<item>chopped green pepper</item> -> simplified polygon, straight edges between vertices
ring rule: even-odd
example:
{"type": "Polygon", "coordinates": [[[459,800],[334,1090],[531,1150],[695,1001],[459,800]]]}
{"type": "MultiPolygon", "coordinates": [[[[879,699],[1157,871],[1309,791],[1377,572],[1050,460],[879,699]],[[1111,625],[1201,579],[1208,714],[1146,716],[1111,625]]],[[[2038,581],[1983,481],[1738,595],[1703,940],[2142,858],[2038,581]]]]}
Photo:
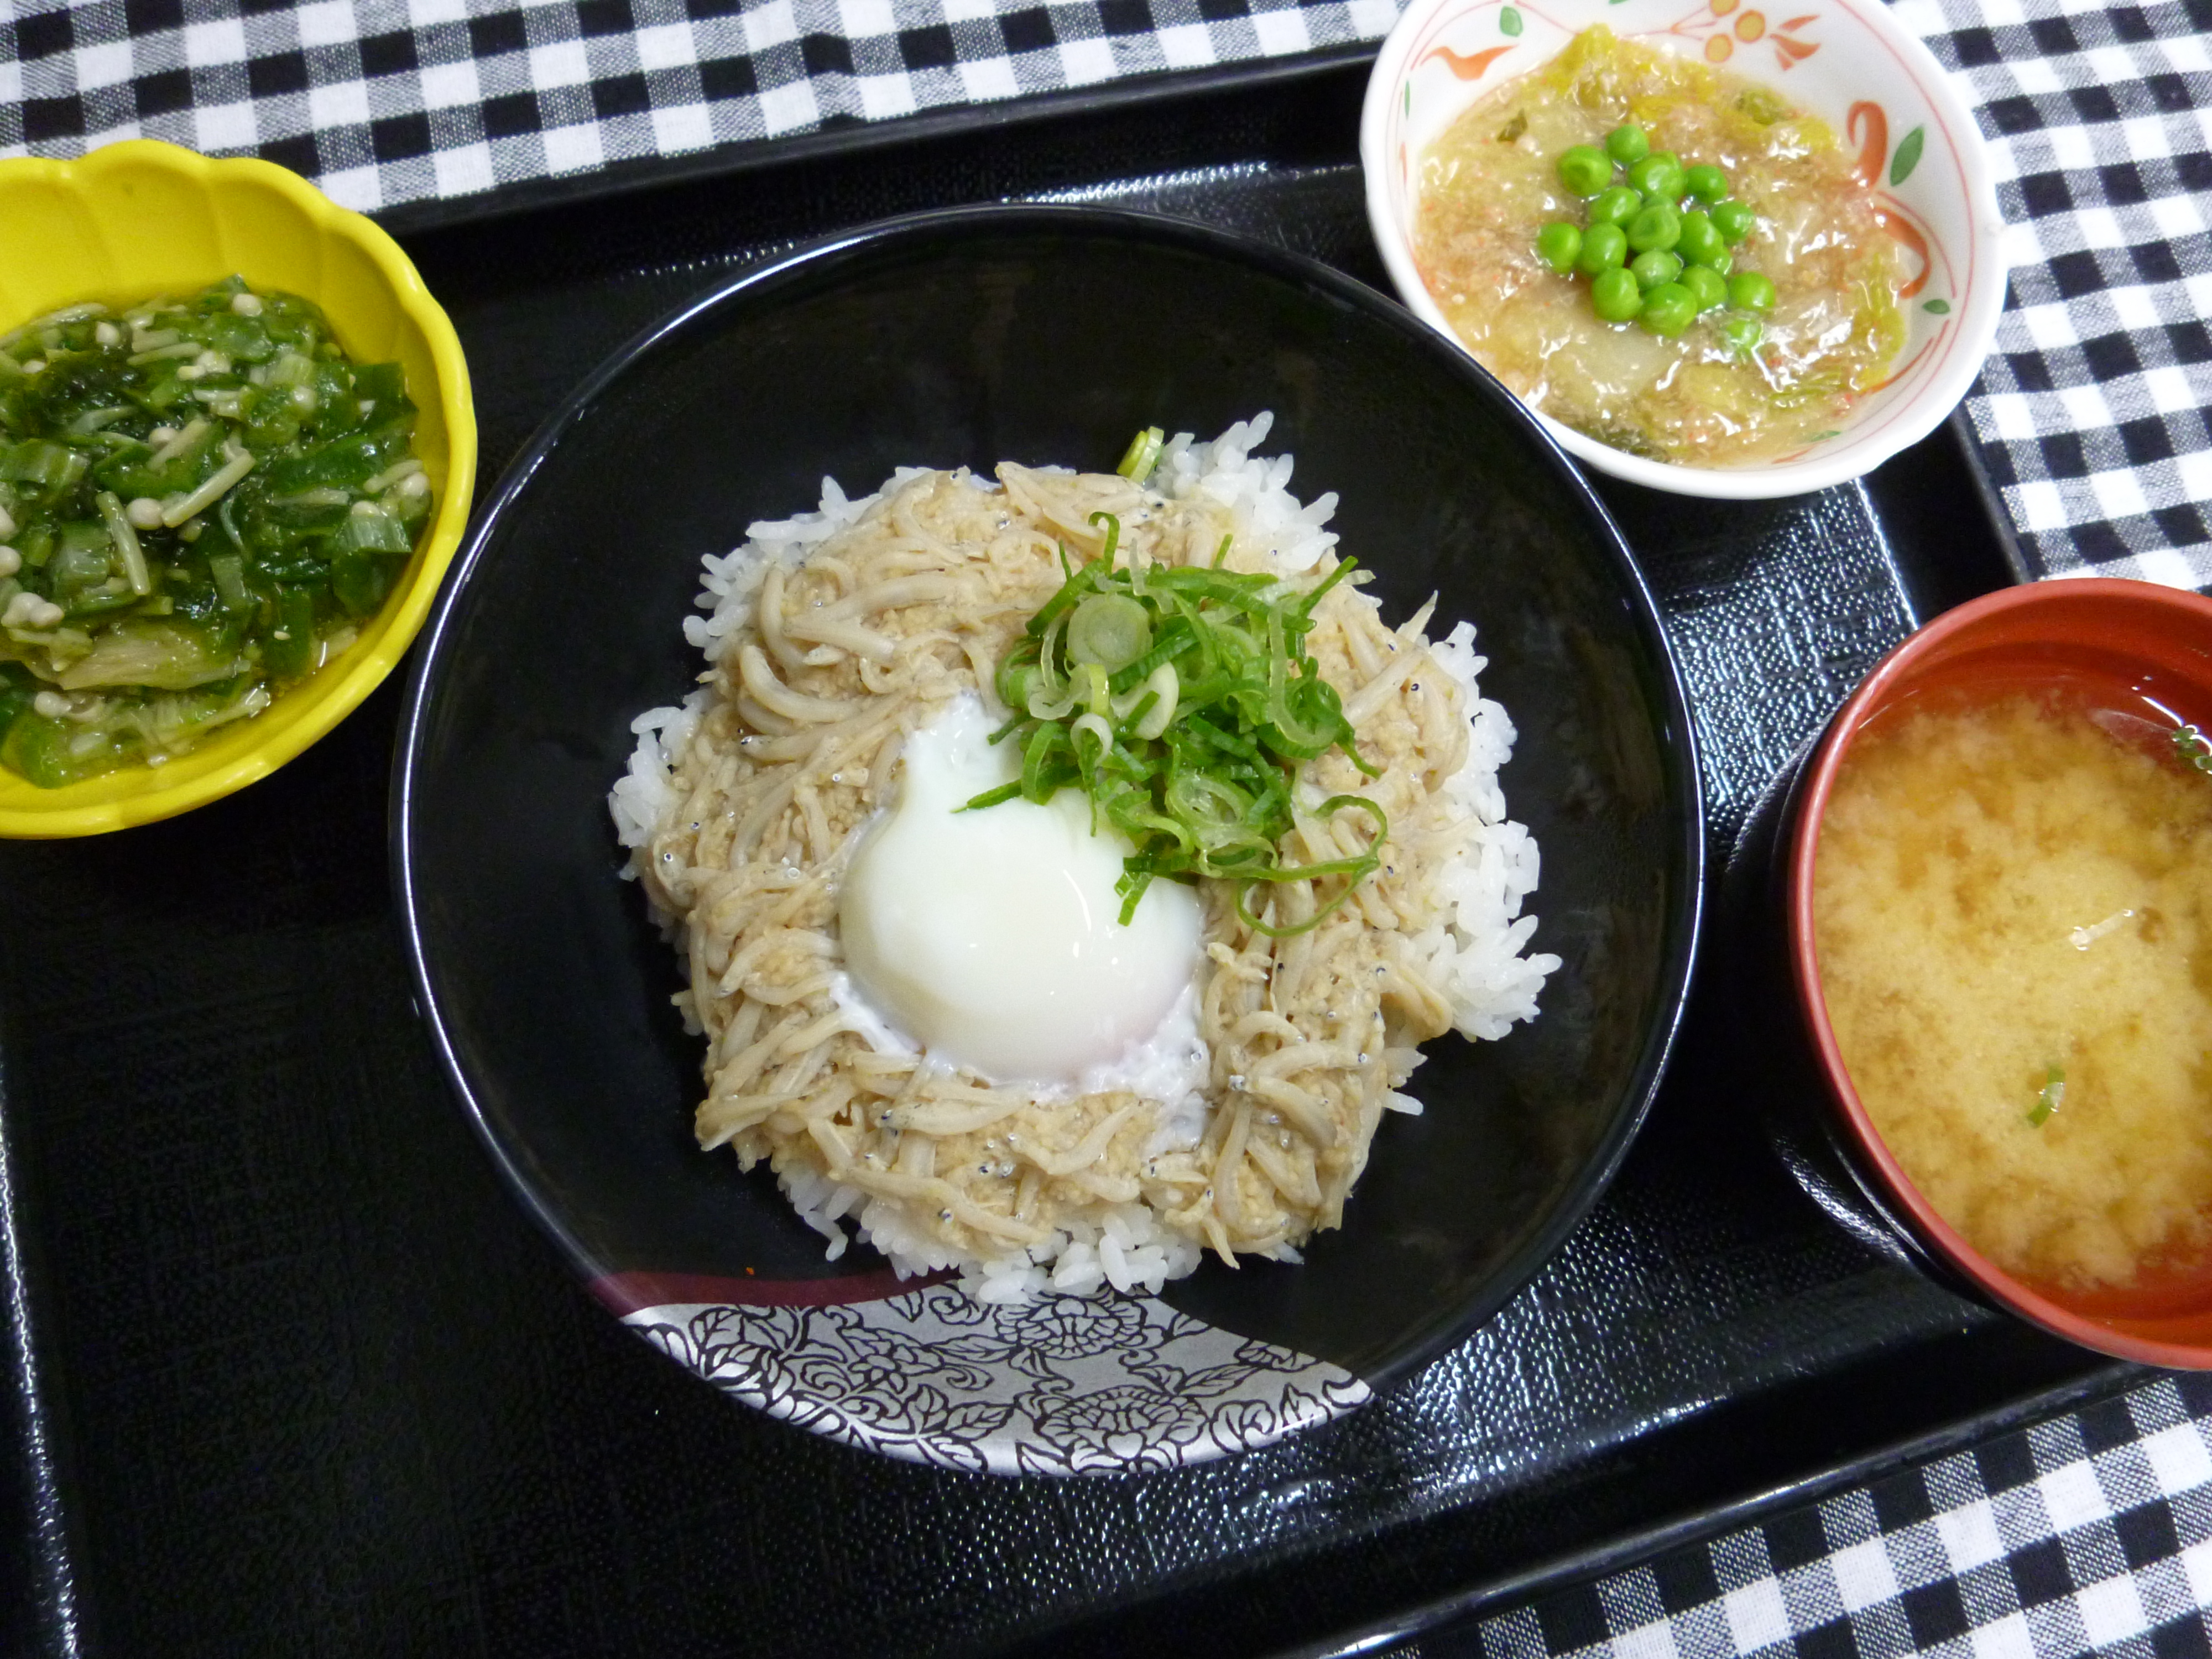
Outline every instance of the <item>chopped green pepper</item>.
{"type": "Polygon", "coordinates": [[[36,783],[56,787],[124,765],[180,754],[220,724],[258,713],[277,690],[319,669],[387,599],[430,516],[434,493],[410,447],[416,416],[398,363],[355,365],[337,346],[319,309],[299,295],[253,290],[234,276],[182,300],[161,296],[127,308],[75,305],[0,336],[0,538],[15,556],[0,556],[0,763],[36,783]]]}

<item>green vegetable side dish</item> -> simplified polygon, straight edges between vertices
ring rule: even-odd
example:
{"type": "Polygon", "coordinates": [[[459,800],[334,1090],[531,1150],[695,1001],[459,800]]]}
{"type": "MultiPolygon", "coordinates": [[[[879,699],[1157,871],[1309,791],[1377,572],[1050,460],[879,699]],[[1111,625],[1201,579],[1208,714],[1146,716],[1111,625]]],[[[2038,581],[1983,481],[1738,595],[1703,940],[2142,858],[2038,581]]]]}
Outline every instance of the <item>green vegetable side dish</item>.
{"type": "Polygon", "coordinates": [[[0,337],[0,765],[50,788],[136,763],[160,764],[231,722],[251,716],[347,648],[386,599],[432,513],[432,489],[410,447],[416,416],[398,364],[356,365],[343,352],[319,309],[295,295],[255,291],[234,276],[185,299],[156,298],[122,310],[89,302],[49,313],[0,337]]]}
{"type": "MultiPolygon", "coordinates": [[[[1278,845],[1294,826],[1292,788],[1298,766],[1339,746],[1364,775],[1373,777],[1337,694],[1303,646],[1316,605],[1357,567],[1346,558],[1303,592],[1275,576],[1220,568],[1225,538],[1212,568],[1157,567],[1116,558],[1121,526],[1110,514],[1091,515],[1105,532],[1101,556],[1073,570],[996,666],[995,690],[1015,714],[991,739],[1017,744],[1024,758],[1020,778],[969,800],[969,811],[1020,798],[1042,805],[1062,787],[1080,787],[1091,799],[1094,831],[1104,822],[1133,847],[1116,887],[1126,925],[1154,878],[1237,881],[1238,915],[1257,931],[1279,939],[1308,931],[1334,912],[1379,864],[1389,823],[1381,806],[1360,795],[1338,794],[1308,810],[1310,817],[1358,811],[1373,822],[1373,833],[1359,856],[1285,866],[1278,845]],[[1251,884],[1344,877],[1340,888],[1298,925],[1279,927],[1255,918],[1245,902],[1251,884]]],[[[1161,453],[1162,432],[1151,428],[1133,441],[1118,470],[1141,483],[1161,453]]]]}
{"type": "MultiPolygon", "coordinates": [[[[1744,240],[1757,225],[1753,210],[1730,197],[1727,173],[1709,162],[1685,167],[1673,153],[1652,151],[1649,134],[1635,122],[1625,122],[1607,133],[1601,145],[1577,144],[1562,152],[1556,167],[1559,180],[1570,195],[1586,199],[1586,227],[1556,220],[1542,225],[1534,243],[1539,258],[1560,276],[1578,273],[1590,279],[1589,297],[1594,314],[1610,325],[1637,321],[1650,333],[1670,338],[1681,334],[1697,317],[1727,306],[1759,313],[1772,309],[1772,283],[1752,271],[1731,278],[1731,246],[1744,240]],[[1635,280],[1626,284],[1612,274],[1624,264],[1635,280]]],[[[1745,354],[1757,346],[1765,331],[1756,319],[1735,319],[1719,325],[1730,351],[1745,354]]]]}

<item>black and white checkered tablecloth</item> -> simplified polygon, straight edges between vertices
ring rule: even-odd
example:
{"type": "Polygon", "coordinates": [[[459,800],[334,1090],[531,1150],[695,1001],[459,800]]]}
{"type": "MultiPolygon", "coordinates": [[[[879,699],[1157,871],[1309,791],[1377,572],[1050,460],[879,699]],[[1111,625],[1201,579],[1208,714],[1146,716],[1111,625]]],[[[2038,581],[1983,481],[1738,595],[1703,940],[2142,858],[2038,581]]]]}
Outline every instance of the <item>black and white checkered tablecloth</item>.
{"type": "Polygon", "coordinates": [[[0,153],[66,155],[131,135],[162,138],[209,152],[255,152],[312,177],[339,202],[367,211],[807,132],[839,120],[873,121],[1175,70],[1293,55],[1386,34],[1397,14],[1396,0],[10,0],[0,5],[0,153]]]}
{"type": "MultiPolygon", "coordinates": [[[[1381,37],[1395,20],[1395,0],[0,0],[0,153],[68,155],[128,135],[158,137],[215,153],[256,152],[311,176],[340,202],[372,211],[810,132],[837,121],[876,121],[1177,70],[1280,58],[1381,37]]],[[[1967,83],[1995,153],[2011,236],[2012,296],[1990,363],[1966,407],[2031,574],[2100,571],[2212,587],[2212,130],[2211,0],[2092,6],[2075,0],[1898,0],[1898,12],[1967,83]]]]}
{"type": "Polygon", "coordinates": [[[1999,490],[2030,574],[2127,574],[2194,588],[2212,586],[2212,0],[2160,0],[2106,6],[2043,0],[1900,0],[1895,10],[1966,82],[1994,156],[2008,231],[2012,290],[1992,355],[1966,404],[1985,469],[1999,490]]]}
{"type": "Polygon", "coordinates": [[[2176,1375],[2148,1382],[2124,1396],[1902,1473],[1705,1544],[1677,1549],[1629,1571],[1391,1650],[1391,1659],[1536,1659],[1606,1652],[1642,1659],[1692,1659],[1755,1654],[1817,1659],[1872,1659],[1921,1652],[1971,1659],[2064,1659],[2089,1655],[2172,1659],[2212,1650],[2212,1377],[2176,1375]]]}

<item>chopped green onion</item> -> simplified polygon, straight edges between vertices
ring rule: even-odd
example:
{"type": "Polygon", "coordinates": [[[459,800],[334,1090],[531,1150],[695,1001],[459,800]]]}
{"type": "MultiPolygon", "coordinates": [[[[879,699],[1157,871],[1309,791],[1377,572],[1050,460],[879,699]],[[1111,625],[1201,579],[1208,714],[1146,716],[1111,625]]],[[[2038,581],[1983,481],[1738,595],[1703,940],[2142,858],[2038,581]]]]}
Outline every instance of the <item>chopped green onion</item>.
{"type": "Polygon", "coordinates": [[[266,637],[264,645],[264,660],[273,673],[290,679],[306,674],[315,665],[317,649],[313,596],[301,589],[289,589],[279,593],[276,600],[276,624],[266,637]]]}
{"type": "Polygon", "coordinates": [[[1089,756],[1086,771],[1095,768],[1098,757],[1112,749],[1114,743],[1113,729],[1103,716],[1092,711],[1078,717],[1070,728],[1070,738],[1081,766],[1089,756]],[[1086,750],[1079,739],[1086,736],[1092,738],[1098,747],[1093,750],[1086,750]]]}
{"type": "Polygon", "coordinates": [[[124,404],[82,411],[69,419],[64,429],[73,435],[88,435],[102,431],[106,426],[132,413],[131,405],[124,404]]]}
{"type": "Polygon", "coordinates": [[[36,439],[29,439],[10,445],[0,443],[0,480],[21,483],[38,489],[57,494],[72,485],[82,477],[87,465],[82,455],[71,448],[36,439]]]}
{"type": "Polygon", "coordinates": [[[2066,1085],[2063,1068],[2053,1063],[2047,1067],[2045,1082],[2039,1094],[2035,1105],[2027,1113],[2027,1121],[2031,1127],[2039,1127],[2058,1110],[2063,1102],[2066,1085]]]}
{"type": "Polygon", "coordinates": [[[258,457],[242,446],[234,446],[228,451],[225,464],[183,499],[162,508],[161,521],[164,526],[173,530],[214,503],[256,466],[258,457]]]}
{"type": "Polygon", "coordinates": [[[227,610],[241,615],[255,609],[257,602],[245,583],[243,556],[235,553],[211,555],[208,560],[211,580],[222,605],[227,610]]]}
{"type": "MultiPolygon", "coordinates": [[[[1030,618],[1024,629],[1031,638],[1042,639],[1059,619],[1095,586],[1090,575],[1103,562],[1085,565],[1073,574],[1054,597],[1030,618]]],[[[1064,569],[1066,566],[1066,550],[1063,546],[1060,550],[1064,569]]]]}
{"type": "Polygon", "coordinates": [[[1337,747],[1371,777],[1339,696],[1304,647],[1316,604],[1356,568],[1346,559],[1304,591],[1271,574],[1226,569],[1227,538],[1208,566],[1112,568],[1119,523],[1099,514],[1107,528],[1102,556],[1066,571],[1066,579],[1000,659],[994,680],[1000,697],[1015,714],[991,740],[1018,739],[1023,757],[1020,780],[973,797],[963,810],[984,809],[1018,797],[1042,804],[1062,787],[1079,787],[1090,797],[1094,825],[1115,829],[1132,847],[1119,887],[1126,923],[1153,878],[1278,882],[1343,877],[1342,888],[1297,925],[1253,924],[1276,937],[1316,926],[1378,866],[1388,823],[1380,808],[1359,796],[1336,796],[1320,809],[1324,817],[1356,806],[1375,818],[1378,833],[1361,856],[1300,865],[1284,864],[1279,845],[1295,827],[1291,788],[1300,765],[1337,747]]]}
{"type": "Polygon", "coordinates": [[[1355,858],[1255,873],[1238,892],[1235,904],[1239,917],[1256,931],[1276,939],[1291,937],[1312,930],[1348,899],[1358,883],[1381,865],[1380,848],[1389,835],[1388,816],[1378,805],[1363,797],[1342,793],[1323,803],[1321,814],[1332,817],[1336,811],[1353,808],[1364,809],[1376,821],[1376,833],[1365,853],[1355,858]],[[1304,921],[1286,926],[1276,926],[1260,920],[1247,907],[1245,900],[1252,881],[1280,882],[1306,878],[1323,874],[1342,874],[1348,878],[1344,885],[1304,921]]]}
{"type": "Polygon", "coordinates": [[[410,553],[413,544],[404,527],[388,513],[360,502],[330,532],[326,544],[332,556],[347,551],[360,550],[397,555],[410,553]]]}
{"type": "Polygon", "coordinates": [[[2188,724],[2179,728],[2172,734],[2172,740],[2179,753],[2185,763],[2202,771],[2212,774],[2212,743],[2195,724],[2188,724]]]}
{"type": "Polygon", "coordinates": [[[1150,616],[1140,601],[1133,596],[1103,593],[1086,597],[1074,610],[1067,632],[1067,651],[1073,661],[1101,666],[1109,671],[1117,670],[1143,656],[1152,642],[1150,616]]]}
{"type": "Polygon", "coordinates": [[[131,592],[140,598],[152,592],[152,577],[136,531],[125,514],[118,497],[111,490],[98,491],[94,501],[123,563],[124,572],[131,592]]]}
{"type": "Polygon", "coordinates": [[[1131,733],[1139,739],[1148,741],[1158,738],[1172,721],[1179,705],[1179,678],[1172,663],[1163,663],[1149,676],[1140,701],[1129,711],[1131,733]]]}
{"type": "Polygon", "coordinates": [[[1164,434],[1162,428],[1154,427],[1140,431],[1132,441],[1116,469],[1120,474],[1140,484],[1146,482],[1156,468],[1164,447],[1164,434]]]}

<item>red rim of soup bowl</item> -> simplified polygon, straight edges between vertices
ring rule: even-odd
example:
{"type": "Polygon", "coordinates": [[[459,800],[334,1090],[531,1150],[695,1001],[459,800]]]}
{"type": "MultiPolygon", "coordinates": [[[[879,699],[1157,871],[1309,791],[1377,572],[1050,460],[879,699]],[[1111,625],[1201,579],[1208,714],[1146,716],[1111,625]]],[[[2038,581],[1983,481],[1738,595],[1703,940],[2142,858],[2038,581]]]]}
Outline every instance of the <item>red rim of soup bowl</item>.
{"type": "Polygon", "coordinates": [[[2212,723],[2212,598],[2150,583],[2112,579],[2069,579],[2006,589],[1966,603],[1921,628],[1884,658],[1832,720],[1803,777],[1786,851],[1784,908],[1794,994],[1844,1134],[1844,1148],[1884,1206],[1909,1223],[1919,1243],[1994,1303],[2058,1335],[2094,1350],[2159,1366],[2212,1370],[2212,1250],[2148,1285],[2101,1292],[2074,1292],[2032,1285],[1995,1265],[1934,1210],[1885,1145],[1851,1083],[1826,1010],[1815,948],[1812,888],[1820,828],[1843,758],[1856,737],[1880,713],[1920,692],[2087,681],[2125,682],[2140,693],[2154,686],[2165,704],[2201,726],[2212,723]]]}

